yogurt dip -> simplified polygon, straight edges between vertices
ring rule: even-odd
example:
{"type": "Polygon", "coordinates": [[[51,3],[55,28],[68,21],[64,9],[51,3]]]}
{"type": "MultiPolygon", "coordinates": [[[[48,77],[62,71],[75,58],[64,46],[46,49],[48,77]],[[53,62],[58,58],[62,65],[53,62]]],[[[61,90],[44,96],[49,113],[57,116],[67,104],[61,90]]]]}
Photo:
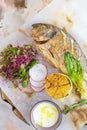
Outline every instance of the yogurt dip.
{"type": "Polygon", "coordinates": [[[57,128],[61,121],[61,113],[59,107],[54,103],[50,101],[45,100],[47,101],[42,101],[36,104],[35,105],[31,111],[31,121],[34,127],[39,130],[47,130],[45,129],[50,130],[52,130],[50,129],[55,130],[57,128]]]}

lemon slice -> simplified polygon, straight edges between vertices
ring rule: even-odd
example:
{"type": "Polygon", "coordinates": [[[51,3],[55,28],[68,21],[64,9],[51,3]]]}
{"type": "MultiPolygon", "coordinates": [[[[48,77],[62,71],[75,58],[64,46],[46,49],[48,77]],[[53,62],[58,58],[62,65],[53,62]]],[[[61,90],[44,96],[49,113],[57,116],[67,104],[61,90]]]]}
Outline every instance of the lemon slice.
{"type": "Polygon", "coordinates": [[[72,87],[71,82],[67,75],[65,75],[61,73],[56,73],[49,75],[46,80],[45,87],[46,91],[48,94],[50,96],[56,99],[59,99],[64,98],[68,96],[70,94],[71,90],[72,87]]]}

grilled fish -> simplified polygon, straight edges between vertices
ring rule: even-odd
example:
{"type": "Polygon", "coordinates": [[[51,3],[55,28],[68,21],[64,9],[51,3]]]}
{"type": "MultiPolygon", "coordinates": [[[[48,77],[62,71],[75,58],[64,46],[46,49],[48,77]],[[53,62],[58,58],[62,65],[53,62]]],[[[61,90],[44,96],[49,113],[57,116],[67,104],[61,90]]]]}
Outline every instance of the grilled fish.
{"type": "Polygon", "coordinates": [[[78,46],[77,42],[73,39],[73,37],[64,30],[60,28],[59,28],[56,26],[50,24],[38,23],[37,23],[32,25],[32,35],[34,39],[37,43],[38,44],[35,44],[36,49],[50,62],[53,66],[60,70],[62,70],[62,72],[67,73],[64,63],[64,53],[67,51],[71,52],[71,53],[79,59],[82,60],[84,60],[84,57],[81,50],[78,46]]]}

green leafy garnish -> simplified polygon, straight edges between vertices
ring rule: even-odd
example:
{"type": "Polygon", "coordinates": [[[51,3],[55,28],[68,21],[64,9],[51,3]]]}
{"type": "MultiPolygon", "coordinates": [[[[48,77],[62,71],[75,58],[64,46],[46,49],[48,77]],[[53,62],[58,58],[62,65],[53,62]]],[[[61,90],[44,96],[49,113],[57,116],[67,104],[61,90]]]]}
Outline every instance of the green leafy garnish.
{"type": "Polygon", "coordinates": [[[32,48],[31,45],[25,45],[25,48],[28,49],[32,48]]]}
{"type": "Polygon", "coordinates": [[[77,103],[73,104],[70,106],[69,106],[62,111],[64,115],[65,114],[66,114],[72,110],[81,106],[85,104],[87,104],[87,99],[83,99],[81,100],[77,103]]]}
{"type": "Polygon", "coordinates": [[[22,85],[25,89],[26,86],[28,86],[29,78],[28,74],[26,72],[26,77],[23,78],[22,85]]]}
{"type": "Polygon", "coordinates": [[[81,98],[85,98],[87,95],[86,91],[84,87],[84,81],[83,83],[84,77],[84,70],[79,60],[75,57],[69,52],[65,52],[64,56],[65,62],[65,64],[69,77],[71,80],[74,86],[80,94],[81,96],[81,98]]]}
{"type": "Polygon", "coordinates": [[[7,46],[0,54],[0,71],[2,75],[3,76],[12,81],[14,81],[18,80],[22,83],[23,87],[27,87],[29,79],[28,73],[29,69],[30,69],[37,63],[36,56],[36,51],[34,51],[31,45],[17,46],[15,47],[10,44],[10,45],[7,46]]]}
{"type": "Polygon", "coordinates": [[[37,60],[33,60],[29,65],[27,69],[30,70],[34,65],[38,63],[38,61],[37,60]]]}

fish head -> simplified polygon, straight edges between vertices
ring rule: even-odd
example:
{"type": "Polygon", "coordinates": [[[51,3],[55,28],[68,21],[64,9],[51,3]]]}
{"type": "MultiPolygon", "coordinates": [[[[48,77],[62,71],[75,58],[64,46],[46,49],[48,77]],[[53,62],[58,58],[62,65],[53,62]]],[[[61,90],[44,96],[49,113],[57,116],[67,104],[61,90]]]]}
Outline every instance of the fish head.
{"type": "Polygon", "coordinates": [[[48,41],[49,40],[54,37],[54,34],[55,36],[58,32],[58,28],[56,26],[49,24],[39,23],[35,23],[37,24],[33,24],[32,27],[32,35],[35,41],[39,43],[43,43],[48,41]]]}

